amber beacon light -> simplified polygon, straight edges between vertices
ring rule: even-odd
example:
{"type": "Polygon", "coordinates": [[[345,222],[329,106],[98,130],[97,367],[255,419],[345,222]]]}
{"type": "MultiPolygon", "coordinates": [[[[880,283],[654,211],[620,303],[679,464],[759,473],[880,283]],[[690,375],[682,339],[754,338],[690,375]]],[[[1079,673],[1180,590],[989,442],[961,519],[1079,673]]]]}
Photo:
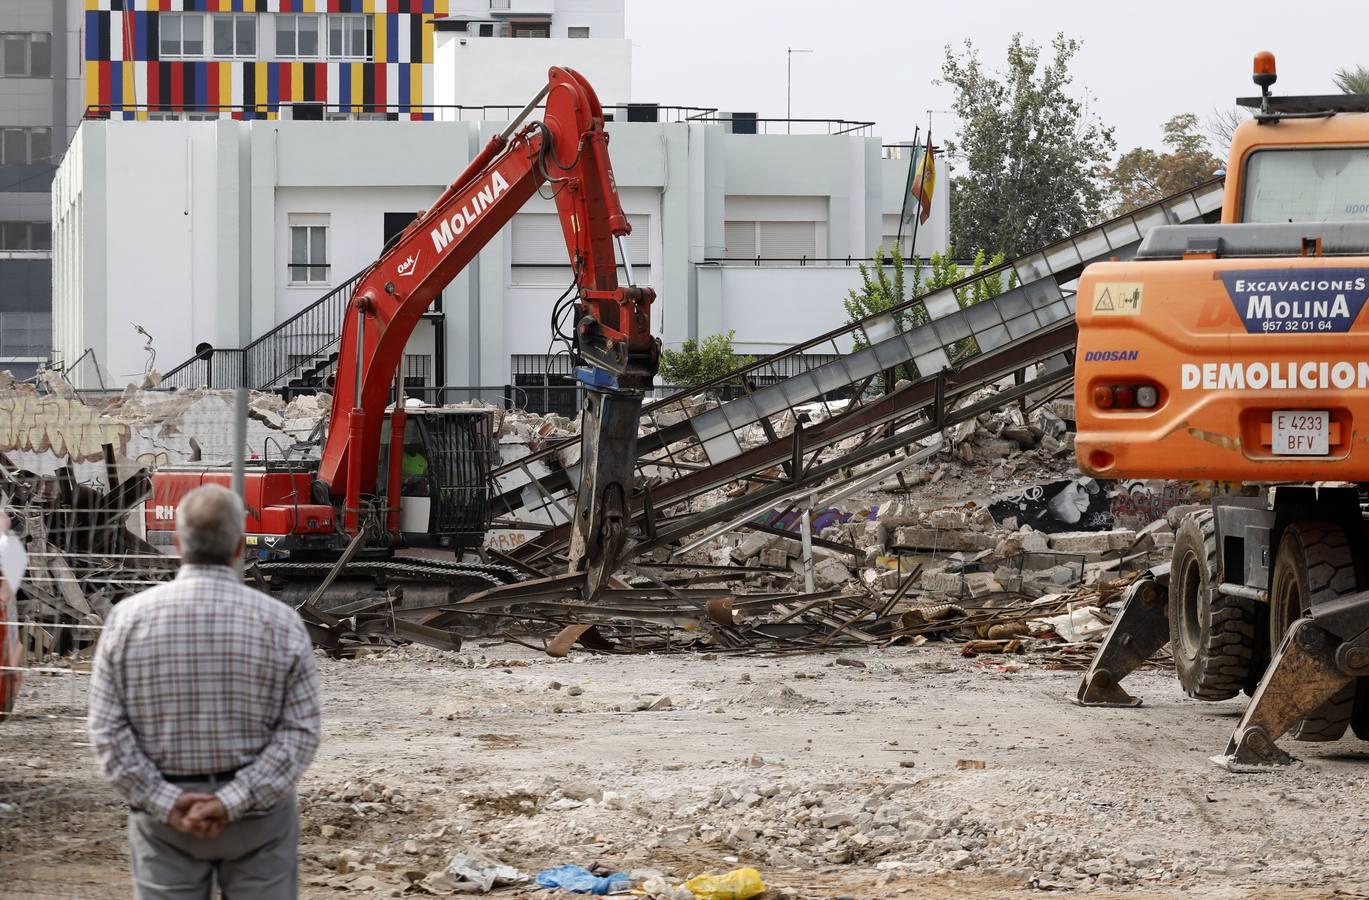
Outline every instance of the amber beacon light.
{"type": "Polygon", "coordinates": [[[1276,61],[1273,53],[1269,51],[1260,51],[1255,54],[1253,65],[1253,80],[1256,85],[1266,90],[1277,81],[1276,61]]]}

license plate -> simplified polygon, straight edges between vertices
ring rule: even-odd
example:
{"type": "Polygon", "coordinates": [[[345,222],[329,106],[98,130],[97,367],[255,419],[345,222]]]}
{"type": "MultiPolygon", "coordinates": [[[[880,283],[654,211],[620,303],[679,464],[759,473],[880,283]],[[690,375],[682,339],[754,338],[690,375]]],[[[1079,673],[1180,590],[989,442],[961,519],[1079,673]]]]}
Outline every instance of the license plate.
{"type": "Polygon", "coordinates": [[[1288,410],[1272,412],[1272,453],[1280,455],[1329,455],[1329,412],[1288,410]]]}

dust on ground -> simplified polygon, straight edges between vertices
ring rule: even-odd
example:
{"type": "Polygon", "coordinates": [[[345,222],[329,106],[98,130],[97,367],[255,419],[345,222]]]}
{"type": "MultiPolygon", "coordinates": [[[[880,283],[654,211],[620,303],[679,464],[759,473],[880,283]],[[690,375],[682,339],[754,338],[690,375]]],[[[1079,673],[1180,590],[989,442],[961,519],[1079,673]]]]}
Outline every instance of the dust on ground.
{"type": "MultiPolygon", "coordinates": [[[[1363,896],[1369,869],[1361,848],[1369,818],[1360,800],[1369,781],[1369,755],[1358,741],[1289,745],[1307,763],[1280,775],[1232,776],[1207,761],[1224,747],[1244,701],[1204,704],[1185,699],[1168,672],[1138,672],[1127,683],[1147,704],[1136,710],[1083,710],[1069,704],[1079,673],[1050,670],[1026,657],[961,657],[954,645],[932,644],[847,656],[665,656],[545,658],[514,645],[473,645],[460,655],[411,647],[353,661],[321,660],[326,732],[317,760],[301,784],[303,897],[431,895],[450,856],[474,848],[529,873],[562,863],[599,864],[644,876],[652,869],[674,880],[751,864],[761,871],[774,898],[1007,897],[1043,890],[1209,898],[1363,896]]],[[[31,679],[21,700],[25,716],[0,725],[0,802],[0,875],[0,896],[100,898],[128,896],[123,810],[98,775],[82,733],[83,675],[31,679]]],[[[495,896],[536,897],[547,894],[525,886],[495,896]]]]}

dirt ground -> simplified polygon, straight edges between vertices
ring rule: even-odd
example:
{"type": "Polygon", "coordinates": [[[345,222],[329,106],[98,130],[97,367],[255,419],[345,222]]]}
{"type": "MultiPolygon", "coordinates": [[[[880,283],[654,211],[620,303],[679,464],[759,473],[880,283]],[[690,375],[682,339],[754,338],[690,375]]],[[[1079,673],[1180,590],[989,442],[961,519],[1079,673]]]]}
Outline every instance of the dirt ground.
{"type": "MultiPolygon", "coordinates": [[[[1369,754],[1359,742],[1288,745],[1306,763],[1279,775],[1236,776],[1215,768],[1207,757],[1222,750],[1244,700],[1204,705],[1184,698],[1167,672],[1138,672],[1127,684],[1147,701],[1139,710],[1081,710],[1068,703],[1079,673],[1049,670],[1028,656],[962,658],[953,645],[935,643],[844,658],[834,656],[724,657],[701,655],[548,659],[516,646],[474,644],[458,655],[413,648],[355,661],[320,660],[325,700],[325,740],[301,787],[304,897],[444,894],[439,874],[455,853],[476,849],[529,873],[562,863],[597,864],[642,875],[653,869],[675,884],[689,875],[754,865],[770,887],[768,898],[1012,897],[1042,890],[1208,898],[1369,896],[1369,860],[1364,853],[1369,754]]],[[[0,724],[0,897],[127,897],[122,810],[97,775],[82,734],[83,676],[32,678],[22,699],[26,717],[0,724]]],[[[549,896],[527,886],[500,889],[497,897],[549,896]]]]}

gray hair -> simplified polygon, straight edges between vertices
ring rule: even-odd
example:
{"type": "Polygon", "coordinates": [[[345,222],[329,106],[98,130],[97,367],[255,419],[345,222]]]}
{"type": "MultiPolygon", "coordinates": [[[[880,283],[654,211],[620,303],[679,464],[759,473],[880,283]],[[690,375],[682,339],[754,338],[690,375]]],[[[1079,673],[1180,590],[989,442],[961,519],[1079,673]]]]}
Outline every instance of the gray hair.
{"type": "Polygon", "coordinates": [[[242,501],[235,493],[219,485],[209,484],[194,489],[186,494],[177,508],[176,525],[182,561],[187,564],[210,565],[231,565],[235,562],[244,533],[245,511],[242,501]]]}

